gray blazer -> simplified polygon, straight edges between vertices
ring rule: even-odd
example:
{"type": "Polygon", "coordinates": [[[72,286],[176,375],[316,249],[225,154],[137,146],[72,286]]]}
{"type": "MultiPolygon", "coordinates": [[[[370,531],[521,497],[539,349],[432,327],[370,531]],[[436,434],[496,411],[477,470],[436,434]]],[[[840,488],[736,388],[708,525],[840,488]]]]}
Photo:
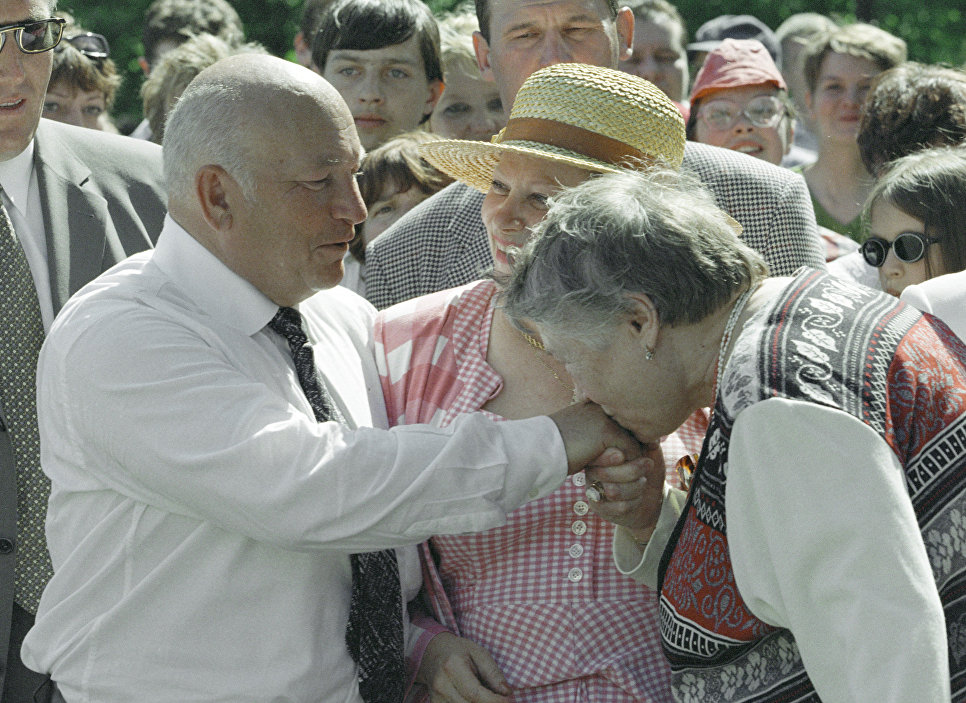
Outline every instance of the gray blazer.
{"type": "MultiPolygon", "coordinates": [[[[74,292],[105,270],[129,255],[151,247],[160,231],[166,210],[160,148],[154,144],[41,119],[35,138],[34,156],[43,213],[53,304],[55,314],[74,292]]],[[[14,553],[10,546],[16,543],[17,490],[15,467],[9,437],[5,429],[0,429],[0,691],[3,685],[3,664],[7,661],[14,588],[14,553]]]]}
{"type": "MultiPolygon", "coordinates": [[[[483,194],[462,184],[454,184],[419,204],[368,246],[366,254],[366,285],[368,299],[380,309],[411,298],[463,284],[479,278],[493,263],[480,213],[483,194]]],[[[701,179],[713,194],[719,205],[743,226],[742,240],[763,255],[773,275],[786,275],[805,265],[825,269],[824,247],[818,235],[810,198],[804,180],[796,174],[743,154],[688,141],[682,168],[701,179]]]]}

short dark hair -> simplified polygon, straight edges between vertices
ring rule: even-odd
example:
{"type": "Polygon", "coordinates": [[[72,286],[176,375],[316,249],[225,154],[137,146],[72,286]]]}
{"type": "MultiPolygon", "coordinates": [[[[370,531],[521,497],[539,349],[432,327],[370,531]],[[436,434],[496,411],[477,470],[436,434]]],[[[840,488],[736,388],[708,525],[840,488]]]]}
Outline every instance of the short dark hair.
{"type": "Polygon", "coordinates": [[[966,142],[966,71],[949,67],[907,62],[876,76],[871,86],[862,109],[858,138],[860,155],[867,170],[874,175],[884,164],[900,157],[927,147],[966,142]]]}
{"type": "Polygon", "coordinates": [[[238,45],[244,41],[244,29],[240,17],[232,6],[225,0],[156,0],[147,8],[142,33],[142,42],[144,46],[144,55],[149,64],[156,62],[159,58],[156,54],[158,46],[165,41],[171,41],[180,44],[195,35],[206,33],[216,36],[232,46],[238,45]]]}
{"type": "Polygon", "coordinates": [[[427,80],[442,80],[443,76],[440,55],[440,39],[438,25],[428,6],[418,0],[344,0],[329,8],[323,15],[318,30],[312,42],[312,61],[320,71],[324,70],[329,53],[334,50],[374,50],[403,43],[416,35],[418,48],[424,63],[427,80]]]}
{"type": "MultiPolygon", "coordinates": [[[[405,192],[413,188],[427,195],[432,195],[453,182],[453,178],[435,168],[418,153],[418,145],[438,140],[436,136],[421,130],[414,130],[396,136],[365,155],[360,166],[359,191],[367,208],[376,203],[389,185],[397,192],[405,192]]],[[[350,252],[360,263],[365,263],[364,222],[355,226],[356,236],[350,243],[350,252]]]]}
{"type": "MultiPolygon", "coordinates": [[[[475,5],[478,22],[481,33],[487,42],[490,42],[490,28],[489,24],[490,18],[490,0],[475,0],[475,5]]],[[[604,0],[609,8],[611,20],[618,15],[619,7],[618,0],[604,0]]]]}
{"type": "Polygon", "coordinates": [[[321,21],[322,16],[328,8],[332,5],[334,0],[305,0],[301,15],[299,27],[302,35],[306,42],[310,44],[312,39],[317,31],[321,21]]]}
{"type": "MultiPolygon", "coordinates": [[[[923,223],[925,235],[938,237],[943,263],[948,274],[966,269],[966,148],[959,146],[945,146],[921,150],[903,157],[889,164],[876,182],[867,200],[864,216],[867,222],[870,211],[880,202],[886,202],[923,223]]],[[[929,268],[927,258],[927,273],[934,274],[929,268]]]]}
{"type": "Polygon", "coordinates": [[[907,59],[907,47],[905,41],[886,31],[872,25],[861,23],[854,23],[835,28],[829,32],[820,34],[807,43],[802,52],[803,71],[808,91],[814,94],[823,62],[827,55],[833,53],[844,54],[870,60],[874,63],[880,72],[895,67],[907,59]]]}

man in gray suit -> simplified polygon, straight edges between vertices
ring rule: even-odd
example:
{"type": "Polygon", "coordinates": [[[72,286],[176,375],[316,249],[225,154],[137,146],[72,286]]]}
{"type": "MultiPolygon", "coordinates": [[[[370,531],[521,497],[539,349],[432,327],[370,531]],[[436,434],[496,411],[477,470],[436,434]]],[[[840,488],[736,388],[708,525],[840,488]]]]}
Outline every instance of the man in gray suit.
{"type": "MultiPolygon", "coordinates": [[[[476,7],[481,31],[474,34],[474,46],[484,79],[495,81],[508,114],[519,87],[536,69],[557,63],[577,62],[616,68],[618,60],[630,56],[634,17],[628,8],[618,8],[617,0],[477,0],[476,7]]],[[[366,254],[366,295],[376,307],[383,308],[406,299],[469,282],[493,265],[480,212],[483,195],[462,184],[453,184],[416,207],[370,244],[366,254]]],[[[727,211],[744,227],[743,240],[762,254],[773,274],[788,274],[804,264],[824,269],[824,256],[806,186],[798,175],[735,152],[688,142],[682,167],[700,178],[714,194],[720,206],[727,211]]]]}
{"type": "Polygon", "coordinates": [[[0,259],[0,319],[0,690],[3,703],[32,702],[34,692],[45,680],[20,662],[20,643],[33,622],[39,596],[51,572],[43,532],[49,483],[40,470],[34,387],[36,356],[45,330],[71,293],[129,254],[151,247],[150,235],[160,231],[165,209],[159,147],[151,144],[40,119],[52,62],[52,49],[60,40],[63,22],[53,19],[55,0],[1,0],[0,5],[0,181],[2,205],[0,259]],[[18,271],[25,285],[13,293],[18,271]]]}

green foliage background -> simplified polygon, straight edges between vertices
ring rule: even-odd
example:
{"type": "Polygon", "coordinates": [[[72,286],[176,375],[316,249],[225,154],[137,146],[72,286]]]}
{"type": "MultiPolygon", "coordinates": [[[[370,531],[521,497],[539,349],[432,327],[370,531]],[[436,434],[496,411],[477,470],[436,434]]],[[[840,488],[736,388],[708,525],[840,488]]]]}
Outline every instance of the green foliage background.
{"type": "MultiPolygon", "coordinates": [[[[927,63],[942,62],[958,66],[966,62],[966,0],[742,0],[677,0],[676,4],[692,32],[705,21],[720,14],[753,14],[774,28],[785,18],[796,12],[819,12],[847,22],[860,18],[871,22],[907,40],[910,59],[927,63]]],[[[152,0],[60,0],[59,9],[73,13],[79,22],[89,30],[105,34],[111,45],[113,58],[124,75],[124,81],[116,102],[114,114],[122,131],[127,131],[141,119],[139,91],[143,76],[136,60],[142,53],[140,37],[143,12],[152,0]]],[[[302,0],[230,0],[245,24],[248,39],[262,43],[271,53],[292,58],[292,40],[298,29],[302,0]]],[[[429,0],[429,4],[436,12],[451,8],[457,0],[429,0]]]]}

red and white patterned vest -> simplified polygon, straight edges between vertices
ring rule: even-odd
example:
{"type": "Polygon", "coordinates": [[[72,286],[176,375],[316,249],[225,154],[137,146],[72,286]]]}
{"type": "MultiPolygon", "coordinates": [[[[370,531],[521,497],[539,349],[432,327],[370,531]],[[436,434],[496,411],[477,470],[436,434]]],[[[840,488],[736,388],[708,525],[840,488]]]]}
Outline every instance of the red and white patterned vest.
{"type": "Polygon", "coordinates": [[[950,532],[963,531],[958,515],[966,515],[966,346],[941,323],[887,296],[814,271],[802,270],[768,311],[751,339],[741,339],[725,371],[712,420],[684,510],[662,560],[660,576],[662,642],[672,668],[672,684],[677,701],[779,702],[820,701],[803,666],[792,632],[767,625],[748,610],[737,588],[729,555],[725,490],[730,434],[739,412],[770,397],[803,400],[846,411],[872,428],[888,443],[905,469],[906,483],[933,569],[946,617],[954,702],[966,699],[966,547],[951,550],[950,532]]]}

